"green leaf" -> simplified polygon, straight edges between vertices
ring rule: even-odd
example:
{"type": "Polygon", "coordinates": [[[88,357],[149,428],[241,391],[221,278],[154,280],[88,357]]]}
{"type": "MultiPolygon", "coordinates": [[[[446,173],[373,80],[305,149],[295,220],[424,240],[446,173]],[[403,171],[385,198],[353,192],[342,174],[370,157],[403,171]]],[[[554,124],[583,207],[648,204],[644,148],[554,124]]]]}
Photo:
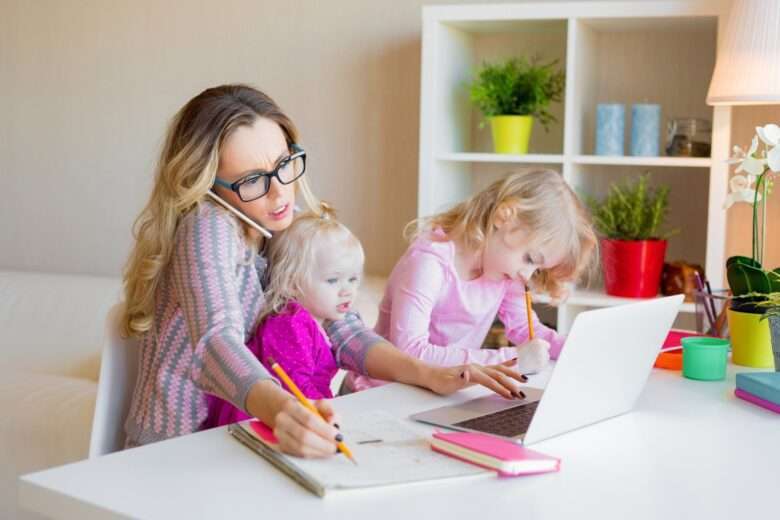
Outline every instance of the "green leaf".
{"type": "Polygon", "coordinates": [[[732,293],[736,296],[744,296],[750,293],[756,293],[765,294],[771,292],[771,285],[767,273],[757,267],[736,262],[731,263],[733,264],[727,266],[727,277],[732,293]]]}
{"type": "Polygon", "coordinates": [[[771,292],[780,292],[780,267],[779,267],[767,273],[771,288],[771,292]]]}
{"type": "Polygon", "coordinates": [[[763,267],[759,262],[752,258],[743,256],[732,256],[727,259],[726,264],[727,269],[731,265],[735,263],[755,267],[760,269],[763,267]]]}

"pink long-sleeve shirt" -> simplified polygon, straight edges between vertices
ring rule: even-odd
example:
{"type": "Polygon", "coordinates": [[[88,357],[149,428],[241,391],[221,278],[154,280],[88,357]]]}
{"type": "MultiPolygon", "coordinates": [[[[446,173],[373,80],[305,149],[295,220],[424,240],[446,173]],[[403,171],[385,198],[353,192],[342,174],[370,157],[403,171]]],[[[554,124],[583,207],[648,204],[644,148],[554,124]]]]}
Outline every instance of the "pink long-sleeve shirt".
{"type": "MultiPolygon", "coordinates": [[[[480,349],[496,315],[505,326],[507,339],[519,345],[529,340],[529,333],[523,284],[510,280],[495,281],[482,277],[472,280],[462,280],[455,269],[455,246],[440,229],[415,239],[393,270],[381,302],[375,331],[403,351],[426,362],[441,366],[454,366],[468,363],[496,364],[516,357],[516,348],[480,349]]],[[[550,344],[550,356],[556,360],[566,339],[541,323],[535,313],[532,313],[535,337],[547,340],[550,344]]],[[[347,386],[356,391],[385,383],[352,372],[348,375],[347,386]]]]}

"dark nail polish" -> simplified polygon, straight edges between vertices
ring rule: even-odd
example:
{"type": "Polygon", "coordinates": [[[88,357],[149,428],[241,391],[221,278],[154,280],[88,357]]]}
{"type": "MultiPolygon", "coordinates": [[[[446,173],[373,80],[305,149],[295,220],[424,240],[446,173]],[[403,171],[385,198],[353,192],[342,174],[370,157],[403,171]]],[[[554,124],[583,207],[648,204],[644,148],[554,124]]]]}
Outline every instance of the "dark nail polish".
{"type": "Polygon", "coordinates": [[[339,433],[335,436],[335,440],[338,442],[342,442],[344,438],[342,434],[340,433],[339,433]]]}
{"type": "Polygon", "coordinates": [[[528,380],[528,379],[525,375],[521,375],[520,381],[521,380],[523,382],[527,382],[528,380]]]}
{"type": "Polygon", "coordinates": [[[460,373],[460,377],[461,379],[465,379],[465,371],[460,373]]]}
{"type": "Polygon", "coordinates": [[[338,429],[340,429],[340,425],[338,423],[334,423],[334,425],[333,426],[338,429]]]}
{"type": "Polygon", "coordinates": [[[522,392],[518,390],[518,391],[515,392],[516,397],[517,397],[520,399],[525,399],[526,397],[526,395],[522,392]]]}
{"type": "Polygon", "coordinates": [[[336,447],[335,452],[337,454],[338,454],[340,450],[338,449],[340,448],[336,447]]]}

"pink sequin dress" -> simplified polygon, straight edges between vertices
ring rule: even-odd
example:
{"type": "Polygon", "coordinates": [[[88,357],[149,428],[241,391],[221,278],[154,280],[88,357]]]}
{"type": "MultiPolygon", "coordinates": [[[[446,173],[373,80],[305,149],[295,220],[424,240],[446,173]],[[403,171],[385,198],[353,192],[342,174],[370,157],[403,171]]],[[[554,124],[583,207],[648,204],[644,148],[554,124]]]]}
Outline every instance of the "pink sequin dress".
{"type": "MultiPolygon", "coordinates": [[[[247,343],[247,347],[270,372],[271,367],[270,358],[278,363],[302,391],[307,398],[315,400],[334,397],[329,386],[338,369],[328,338],[320,326],[309,312],[297,302],[291,301],[281,313],[267,317],[258,327],[256,333],[247,343]]],[[[209,400],[209,426],[220,426],[251,418],[244,411],[240,410],[228,402],[213,396],[209,400]]]]}

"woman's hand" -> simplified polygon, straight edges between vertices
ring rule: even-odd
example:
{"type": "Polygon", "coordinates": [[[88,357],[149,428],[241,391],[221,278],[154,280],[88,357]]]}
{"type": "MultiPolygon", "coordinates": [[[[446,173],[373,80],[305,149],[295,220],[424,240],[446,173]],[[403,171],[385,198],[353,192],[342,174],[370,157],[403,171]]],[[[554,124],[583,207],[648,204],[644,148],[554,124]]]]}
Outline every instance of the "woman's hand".
{"type": "Polygon", "coordinates": [[[549,349],[551,344],[545,340],[540,338],[536,338],[517,346],[517,369],[524,374],[531,374],[539,372],[546,367],[550,359],[549,349]]]}
{"type": "Polygon", "coordinates": [[[314,402],[315,406],[327,420],[325,421],[307,409],[294,399],[289,399],[276,416],[274,432],[279,442],[279,447],[283,452],[298,456],[310,458],[318,458],[329,457],[337,453],[337,442],[342,438],[335,426],[335,415],[329,402],[324,400],[314,402]]]}
{"type": "Polygon", "coordinates": [[[524,398],[525,394],[519,389],[517,382],[526,382],[527,378],[519,372],[511,367],[517,362],[513,359],[497,365],[485,366],[471,364],[452,367],[428,367],[428,373],[425,377],[425,386],[440,395],[447,395],[474,384],[479,384],[506,398],[524,398]]]}
{"type": "Polygon", "coordinates": [[[279,442],[279,447],[283,452],[293,455],[310,458],[320,458],[332,456],[337,452],[337,442],[342,439],[336,426],[337,418],[329,402],[324,399],[313,403],[325,420],[308,410],[292,396],[271,380],[264,380],[255,384],[250,391],[247,401],[248,412],[270,426],[279,442]]]}

